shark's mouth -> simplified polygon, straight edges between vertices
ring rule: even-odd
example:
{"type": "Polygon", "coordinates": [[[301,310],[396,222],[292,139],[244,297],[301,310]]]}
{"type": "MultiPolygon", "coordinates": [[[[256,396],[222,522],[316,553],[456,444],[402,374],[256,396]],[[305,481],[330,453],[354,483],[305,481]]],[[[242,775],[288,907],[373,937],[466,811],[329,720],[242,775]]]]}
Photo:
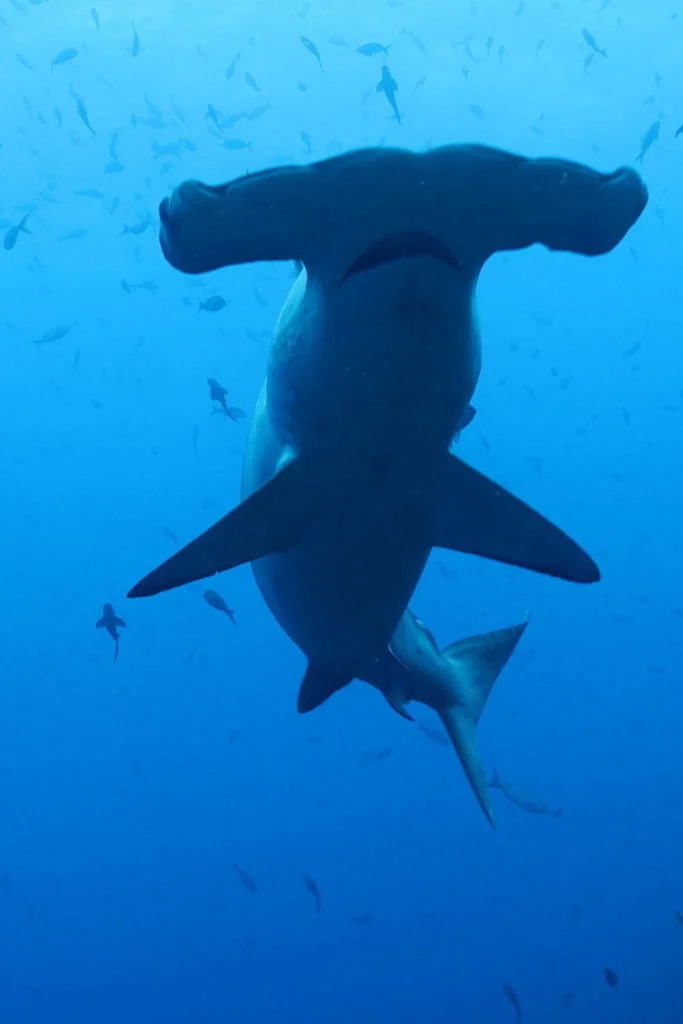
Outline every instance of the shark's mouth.
{"type": "Polygon", "coordinates": [[[455,269],[460,270],[457,260],[445,244],[438,238],[426,231],[404,231],[385,236],[379,240],[352,263],[342,275],[342,283],[355,274],[373,269],[382,265],[399,260],[424,256],[432,257],[455,269]]]}

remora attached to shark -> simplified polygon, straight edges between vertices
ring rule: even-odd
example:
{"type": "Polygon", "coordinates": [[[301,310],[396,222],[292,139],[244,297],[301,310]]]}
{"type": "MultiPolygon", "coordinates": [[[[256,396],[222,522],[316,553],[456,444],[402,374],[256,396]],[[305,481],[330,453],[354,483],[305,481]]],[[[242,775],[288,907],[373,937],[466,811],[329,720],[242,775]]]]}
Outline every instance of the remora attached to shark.
{"type": "MultiPolygon", "coordinates": [[[[310,711],[356,677],[373,682],[389,697],[387,657],[412,672],[412,699],[433,701],[433,671],[420,675],[421,658],[406,657],[405,635],[413,631],[408,651],[423,643],[407,606],[433,546],[474,554],[568,580],[587,583],[599,580],[598,566],[565,532],[449,452],[450,442],[465,421],[480,369],[480,345],[474,306],[474,289],[483,264],[495,252],[542,244],[549,249],[596,255],[611,251],[646,207],[647,193],[637,173],[625,168],[607,176],[579,164],[553,159],[531,160],[486,147],[451,146],[420,154],[388,149],[361,150],[305,167],[276,168],[215,187],[187,181],[161,204],[161,245],[170,264],[187,273],[202,273],[231,265],[264,260],[300,260],[304,267],[280,313],[244,459],[242,504],[133,587],[131,597],[149,596],[251,561],[257,583],[273,615],[310,661],[299,695],[299,711],[310,711]]],[[[487,800],[472,742],[458,749],[484,808],[487,800]]],[[[479,694],[470,709],[484,706],[479,694]]]]}

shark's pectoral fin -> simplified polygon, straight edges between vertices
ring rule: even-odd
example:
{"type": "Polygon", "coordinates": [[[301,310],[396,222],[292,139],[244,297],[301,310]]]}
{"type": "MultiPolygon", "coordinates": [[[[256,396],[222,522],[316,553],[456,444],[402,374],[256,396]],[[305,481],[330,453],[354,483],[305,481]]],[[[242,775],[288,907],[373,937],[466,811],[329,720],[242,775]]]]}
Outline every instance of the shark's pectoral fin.
{"type": "Polygon", "coordinates": [[[297,703],[297,709],[299,713],[306,713],[315,709],[324,703],[327,699],[350,683],[353,677],[330,673],[311,664],[309,664],[299,691],[297,703]]]}
{"type": "Polygon", "coordinates": [[[443,461],[430,542],[432,546],[473,554],[559,578],[584,583],[591,583],[600,580],[600,570],[590,556],[562,531],[519,499],[453,455],[448,455],[443,461]]]}
{"type": "Polygon", "coordinates": [[[488,785],[478,753],[476,742],[476,729],[492,687],[516,647],[528,624],[528,620],[515,626],[463,639],[452,644],[443,651],[449,663],[453,685],[454,701],[449,705],[437,710],[479,803],[491,825],[496,828],[488,796],[488,785]]]}
{"type": "Polygon", "coordinates": [[[304,535],[306,528],[322,507],[325,476],[318,456],[292,460],[268,482],[199,537],[175,554],[136,585],[127,596],[133,598],[151,596],[216,574],[276,552],[290,549],[304,535]]]}

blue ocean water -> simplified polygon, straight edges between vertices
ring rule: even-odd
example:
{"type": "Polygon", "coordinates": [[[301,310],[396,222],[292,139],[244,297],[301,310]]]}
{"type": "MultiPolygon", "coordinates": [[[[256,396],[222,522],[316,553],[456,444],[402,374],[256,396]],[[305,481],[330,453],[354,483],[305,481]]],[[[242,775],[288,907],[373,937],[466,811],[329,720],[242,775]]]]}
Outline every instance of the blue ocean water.
{"type": "Polygon", "coordinates": [[[680,433],[683,387],[680,323],[683,37],[675,2],[500,0],[459,5],[437,0],[152,3],[3,0],[0,9],[0,282],[2,337],[0,473],[2,613],[0,620],[0,1018],[4,1024],[318,1024],[487,1024],[498,1021],[678,1024],[683,1020],[683,758],[680,433]],[[414,704],[416,725],[402,721],[370,686],[356,682],[309,715],[297,715],[296,698],[306,661],[270,616],[246,565],[210,581],[235,619],[208,605],[203,581],[144,602],[125,599],[130,586],[239,502],[241,462],[277,313],[295,276],[292,263],[259,263],[190,278],[169,267],[158,244],[158,202],[189,177],[215,184],[280,164],[308,163],[360,147],[397,146],[418,150],[464,141],[583,162],[605,173],[633,164],[651,191],[645,214],[611,254],[593,258],[532,249],[494,256],[477,286],[484,369],[473,400],[478,413],[453,450],[569,531],[601,565],[602,582],[582,587],[452,552],[434,551],[410,605],[441,643],[532,619],[492,694],[477,734],[485,767],[544,806],[532,814],[493,789],[494,833],[480,811],[434,713],[414,704]],[[97,622],[107,601],[124,621],[119,648],[97,622]],[[400,122],[378,86],[386,65],[395,83],[400,122]],[[227,389],[232,419],[210,400],[209,376],[227,389]]]}

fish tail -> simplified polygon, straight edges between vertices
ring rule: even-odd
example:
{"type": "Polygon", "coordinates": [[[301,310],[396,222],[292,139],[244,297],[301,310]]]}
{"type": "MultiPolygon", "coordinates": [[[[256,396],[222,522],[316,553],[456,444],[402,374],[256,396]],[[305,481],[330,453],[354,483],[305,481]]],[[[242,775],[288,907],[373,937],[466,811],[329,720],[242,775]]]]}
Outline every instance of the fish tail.
{"type": "Polygon", "coordinates": [[[114,663],[117,661],[119,652],[119,639],[117,636],[115,639],[115,649],[113,661],[114,663]]]}

